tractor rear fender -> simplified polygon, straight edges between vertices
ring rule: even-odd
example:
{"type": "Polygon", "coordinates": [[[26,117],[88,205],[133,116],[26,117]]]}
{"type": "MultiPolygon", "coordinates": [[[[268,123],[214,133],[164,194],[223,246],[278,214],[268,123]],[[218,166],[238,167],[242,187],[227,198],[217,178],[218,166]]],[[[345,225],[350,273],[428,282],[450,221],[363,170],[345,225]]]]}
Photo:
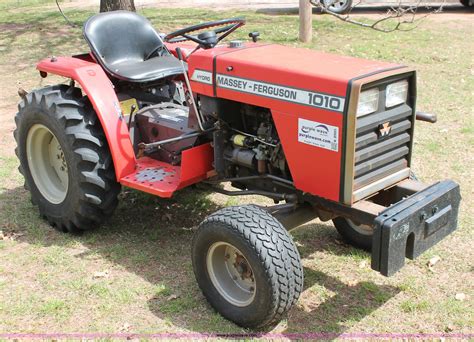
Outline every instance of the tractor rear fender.
{"type": "Polygon", "coordinates": [[[122,115],[118,99],[114,90],[114,87],[102,68],[96,63],[73,57],[54,57],[50,59],[44,59],[37,64],[37,68],[44,78],[49,73],[73,79],[80,84],[82,89],[86,94],[94,108],[103,128],[113,160],[117,181],[135,171],[136,160],[127,125],[122,115]]]}

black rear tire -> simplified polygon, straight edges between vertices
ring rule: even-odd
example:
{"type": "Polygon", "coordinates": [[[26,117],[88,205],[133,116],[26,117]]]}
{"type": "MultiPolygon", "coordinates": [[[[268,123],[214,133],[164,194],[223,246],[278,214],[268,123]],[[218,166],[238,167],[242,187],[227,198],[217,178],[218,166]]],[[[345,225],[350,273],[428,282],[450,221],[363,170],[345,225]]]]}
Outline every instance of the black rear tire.
{"type": "Polygon", "coordinates": [[[279,322],[283,317],[297,301],[303,288],[303,271],[299,254],[296,247],[287,231],[275,218],[266,211],[254,205],[244,205],[246,206],[228,207],[220,210],[206,218],[201,224],[193,239],[192,256],[194,272],[198,283],[204,295],[212,306],[224,317],[243,327],[250,328],[261,328],[271,326],[279,322]],[[224,243],[232,246],[241,253],[248,263],[252,272],[252,277],[255,281],[254,296],[250,303],[238,306],[228,301],[216,287],[211,279],[208,263],[209,254],[213,246],[220,243],[224,243]]]}
{"type": "Polygon", "coordinates": [[[54,227],[63,232],[76,232],[97,227],[108,217],[112,214],[118,203],[117,197],[120,190],[120,184],[116,182],[114,169],[109,149],[99,121],[87,98],[82,97],[80,89],[61,85],[55,85],[36,90],[26,95],[19,105],[19,111],[15,117],[16,127],[14,134],[17,145],[15,151],[20,163],[19,170],[25,179],[25,188],[31,192],[32,203],[38,206],[41,215],[54,227]],[[27,140],[29,132],[34,125],[44,127],[57,139],[62,150],[67,167],[68,186],[63,200],[57,203],[52,202],[45,193],[40,191],[35,181],[30,168],[31,158],[27,154],[27,140]]]}
{"type": "Polygon", "coordinates": [[[364,249],[362,250],[370,251],[372,247],[373,229],[360,225],[358,225],[351,221],[342,217],[338,217],[333,219],[333,223],[338,232],[343,238],[347,243],[357,248],[364,249]]]}
{"type": "Polygon", "coordinates": [[[464,6],[470,8],[474,7],[474,1],[470,0],[460,0],[460,3],[464,6]]]}

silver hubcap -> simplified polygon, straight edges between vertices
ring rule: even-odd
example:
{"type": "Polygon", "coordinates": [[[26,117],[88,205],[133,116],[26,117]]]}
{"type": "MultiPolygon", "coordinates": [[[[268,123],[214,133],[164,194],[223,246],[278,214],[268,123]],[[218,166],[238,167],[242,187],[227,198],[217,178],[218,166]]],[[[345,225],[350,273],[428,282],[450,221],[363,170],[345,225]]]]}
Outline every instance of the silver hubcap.
{"type": "Polygon", "coordinates": [[[219,293],[224,298],[230,303],[236,306],[242,307],[250,305],[255,298],[256,286],[253,270],[245,257],[237,248],[225,242],[216,242],[208,250],[206,261],[208,272],[212,283],[219,293]]]}
{"type": "Polygon", "coordinates": [[[337,10],[342,8],[346,6],[347,2],[347,0],[324,0],[324,6],[329,9],[333,10],[337,10]]]}
{"type": "Polygon", "coordinates": [[[359,224],[360,225],[355,224],[352,220],[348,219],[347,218],[347,222],[352,229],[360,234],[365,235],[373,235],[373,227],[369,225],[359,224]]]}
{"type": "Polygon", "coordinates": [[[36,186],[45,199],[54,204],[60,204],[65,198],[67,193],[69,180],[68,177],[68,168],[62,148],[54,134],[45,126],[41,124],[35,124],[29,130],[26,141],[26,150],[29,169],[36,186]]]}

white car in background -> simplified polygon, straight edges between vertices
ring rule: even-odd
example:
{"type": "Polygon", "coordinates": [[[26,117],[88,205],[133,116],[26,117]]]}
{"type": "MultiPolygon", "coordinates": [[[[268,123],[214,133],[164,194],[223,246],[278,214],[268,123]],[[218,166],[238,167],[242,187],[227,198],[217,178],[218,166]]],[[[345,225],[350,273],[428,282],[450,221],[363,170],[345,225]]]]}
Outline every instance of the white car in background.
{"type": "MultiPolygon", "coordinates": [[[[322,4],[330,11],[334,13],[341,14],[343,14],[348,13],[353,5],[353,0],[321,0],[321,4],[322,4]]],[[[466,7],[473,7],[474,5],[474,0],[459,0],[462,5],[466,7]]]]}

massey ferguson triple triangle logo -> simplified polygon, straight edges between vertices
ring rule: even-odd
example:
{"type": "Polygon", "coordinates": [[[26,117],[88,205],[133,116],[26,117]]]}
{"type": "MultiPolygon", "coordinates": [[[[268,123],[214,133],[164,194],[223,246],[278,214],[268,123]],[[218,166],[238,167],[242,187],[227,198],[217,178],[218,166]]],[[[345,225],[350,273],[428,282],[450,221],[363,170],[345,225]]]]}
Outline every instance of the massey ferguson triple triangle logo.
{"type": "Polygon", "coordinates": [[[383,137],[388,136],[391,131],[391,129],[390,122],[386,122],[384,123],[379,125],[378,129],[379,129],[378,133],[379,137],[383,137]]]}

